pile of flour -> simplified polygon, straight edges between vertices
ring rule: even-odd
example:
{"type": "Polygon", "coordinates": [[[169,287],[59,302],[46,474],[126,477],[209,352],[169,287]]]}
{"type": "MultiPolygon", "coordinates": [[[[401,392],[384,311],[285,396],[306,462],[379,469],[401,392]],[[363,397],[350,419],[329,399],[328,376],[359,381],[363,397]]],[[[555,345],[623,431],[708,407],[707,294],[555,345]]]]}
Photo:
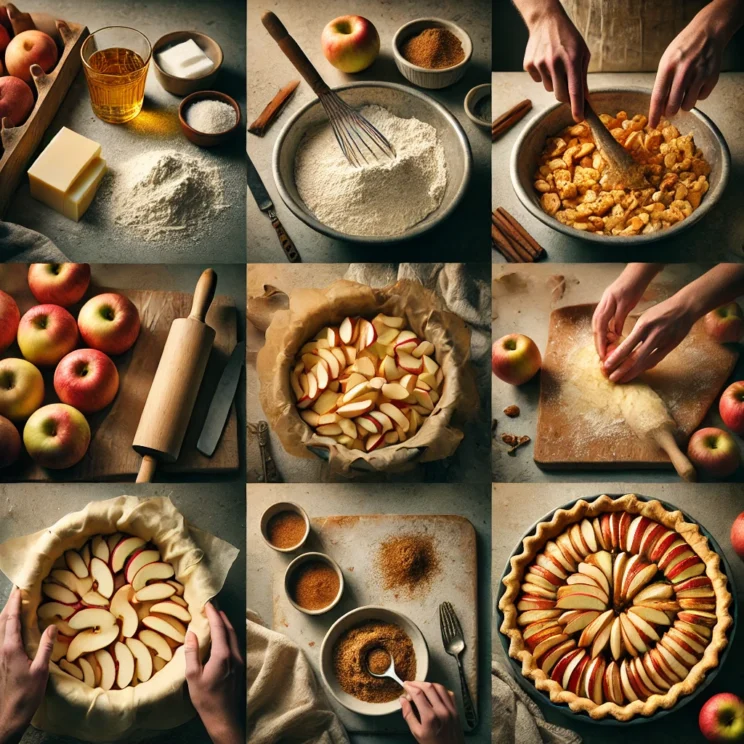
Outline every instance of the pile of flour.
{"type": "Polygon", "coordinates": [[[423,220],[440,206],[447,184],[447,171],[444,151],[434,127],[414,118],[407,119],[399,118],[383,107],[372,105],[361,108],[360,114],[370,121],[388,140],[395,149],[396,157],[392,159],[382,157],[358,168],[349,164],[343,154],[328,122],[305,134],[296,154],[294,177],[300,196],[319,221],[345,234],[377,237],[399,235],[423,220]]]}
{"type": "Polygon", "coordinates": [[[169,150],[156,150],[143,153],[117,167],[110,185],[110,205],[114,222],[131,229],[145,241],[158,241],[177,233],[197,239],[204,230],[228,205],[224,203],[225,187],[217,168],[213,167],[200,157],[169,150]]]}

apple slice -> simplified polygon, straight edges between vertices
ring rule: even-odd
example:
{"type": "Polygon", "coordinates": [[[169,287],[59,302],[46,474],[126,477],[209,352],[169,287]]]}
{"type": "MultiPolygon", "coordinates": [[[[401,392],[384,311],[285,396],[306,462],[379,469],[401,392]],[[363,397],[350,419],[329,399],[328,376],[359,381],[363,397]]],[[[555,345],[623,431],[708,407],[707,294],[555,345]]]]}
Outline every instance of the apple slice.
{"type": "Polygon", "coordinates": [[[167,662],[171,660],[173,655],[171,648],[162,634],[150,629],[140,630],[138,636],[139,640],[146,646],[154,651],[156,656],[167,662]]]}
{"type": "Polygon", "coordinates": [[[397,365],[404,371],[417,375],[421,374],[424,370],[424,364],[422,358],[416,358],[411,354],[397,346],[396,348],[397,365]]]}
{"type": "Polygon", "coordinates": [[[63,658],[59,661],[59,665],[62,670],[79,680],[82,681],[84,680],[84,674],[81,668],[76,664],[72,663],[63,658]]]}
{"type": "Polygon", "coordinates": [[[319,425],[320,415],[313,410],[302,410],[300,413],[300,417],[310,426],[314,428],[319,425]]]}
{"type": "Polygon", "coordinates": [[[318,424],[312,424],[311,421],[305,418],[305,414],[314,413],[319,417],[327,414],[333,411],[336,407],[339,397],[337,393],[331,390],[324,390],[313,403],[311,411],[303,411],[301,414],[308,424],[314,426],[318,424]]]}
{"type": "Polygon", "coordinates": [[[93,557],[90,566],[90,573],[96,583],[96,591],[103,596],[109,598],[112,596],[114,589],[114,578],[106,562],[97,557],[93,557]]]}
{"type": "Polygon", "coordinates": [[[355,418],[371,411],[374,406],[374,402],[371,400],[364,400],[356,401],[356,400],[340,407],[337,411],[338,415],[347,418],[355,418]]]}
{"type": "Polygon", "coordinates": [[[107,647],[117,639],[119,634],[119,628],[117,624],[103,629],[88,629],[80,633],[72,639],[67,650],[66,657],[68,661],[73,662],[83,654],[87,654],[96,652],[107,647]]]}
{"type": "Polygon", "coordinates": [[[124,641],[135,659],[135,674],[137,679],[141,682],[146,682],[152,677],[153,669],[153,660],[150,652],[143,642],[136,638],[128,638],[124,641]]]}
{"type": "Polygon", "coordinates": [[[105,629],[116,625],[116,619],[114,615],[107,610],[99,608],[87,608],[77,611],[69,620],[69,625],[76,630],[82,630],[90,628],[105,629]]]}
{"type": "Polygon", "coordinates": [[[668,616],[665,612],[643,605],[635,605],[629,608],[629,616],[634,614],[648,622],[658,625],[670,625],[671,623],[668,616]]]}
{"type": "Polygon", "coordinates": [[[130,536],[124,538],[118,542],[112,550],[111,564],[112,572],[117,573],[123,570],[126,562],[133,553],[141,548],[145,545],[146,541],[140,537],[130,536]]]}
{"type": "Polygon", "coordinates": [[[370,452],[381,446],[384,442],[385,433],[381,432],[376,434],[372,434],[366,439],[365,446],[365,451],[370,452]]]}
{"type": "Polygon", "coordinates": [[[75,607],[70,605],[52,601],[41,604],[37,611],[38,618],[42,620],[47,620],[56,617],[66,620],[75,613],[75,607]]]}
{"type": "Polygon", "coordinates": [[[401,317],[397,316],[390,316],[382,314],[378,314],[375,318],[385,325],[392,328],[401,329],[405,323],[405,319],[401,317]]]}
{"type": "Polygon", "coordinates": [[[117,674],[114,659],[110,652],[104,648],[95,652],[95,658],[98,663],[101,670],[101,676],[100,687],[108,691],[112,689],[116,681],[117,674]]]}
{"type": "Polygon", "coordinates": [[[317,387],[319,391],[323,391],[328,387],[330,380],[330,375],[326,364],[317,364],[309,374],[309,378],[314,377],[317,382],[317,387]]]}
{"type": "Polygon", "coordinates": [[[382,395],[389,400],[401,401],[407,399],[411,393],[397,381],[383,385],[382,390],[382,395]]]}
{"type": "Polygon", "coordinates": [[[118,641],[114,646],[114,655],[116,662],[117,671],[116,678],[116,684],[121,690],[129,687],[134,676],[135,666],[134,656],[128,646],[118,641]]]}
{"type": "Polygon", "coordinates": [[[379,367],[379,371],[380,375],[385,377],[388,382],[392,382],[401,379],[406,373],[398,367],[394,358],[387,354],[382,360],[379,367]]]}
{"type": "Polygon", "coordinates": [[[156,604],[151,607],[151,613],[156,614],[169,615],[183,622],[187,623],[191,621],[192,617],[187,608],[173,601],[164,601],[156,604]]]}
{"type": "Polygon", "coordinates": [[[92,665],[85,656],[78,657],[77,663],[80,667],[83,673],[83,683],[92,688],[96,688],[95,671],[92,665]]]}
{"type": "Polygon", "coordinates": [[[88,591],[81,599],[82,604],[91,607],[100,607],[107,608],[109,605],[109,599],[94,591],[88,591]]]}
{"type": "Polygon", "coordinates": [[[41,588],[44,595],[50,599],[64,604],[73,605],[77,603],[78,599],[77,595],[65,587],[58,584],[47,581],[44,581],[41,588]]]}
{"type": "Polygon", "coordinates": [[[152,601],[157,601],[169,598],[175,593],[175,589],[171,585],[164,582],[157,582],[143,587],[135,593],[134,598],[137,603],[152,601]]]}
{"type": "Polygon", "coordinates": [[[131,584],[134,577],[139,570],[148,564],[160,561],[160,553],[156,550],[142,550],[138,552],[135,552],[126,565],[126,570],[125,570],[127,582],[131,584]]]}
{"type": "Polygon", "coordinates": [[[316,428],[316,433],[320,436],[327,436],[332,437],[337,436],[343,434],[343,430],[341,428],[338,424],[328,424],[324,425],[321,425],[316,428]]]}
{"type": "Polygon", "coordinates": [[[674,594],[674,590],[672,586],[664,582],[656,582],[640,590],[634,597],[634,604],[641,604],[647,601],[656,600],[662,600],[671,598],[674,594]]]}
{"type": "Polygon", "coordinates": [[[110,607],[110,611],[117,619],[121,621],[121,628],[122,636],[126,638],[132,638],[138,629],[139,621],[136,611],[131,603],[133,592],[132,586],[128,584],[121,587],[114,595],[110,607]]]}
{"type": "Polygon", "coordinates": [[[417,358],[423,357],[424,355],[429,356],[434,353],[435,349],[434,345],[430,341],[425,340],[420,343],[411,351],[411,355],[417,358]]]}
{"type": "Polygon", "coordinates": [[[75,575],[75,576],[81,579],[85,578],[89,576],[88,566],[80,554],[74,550],[67,550],[64,555],[68,567],[75,575]]]}
{"type": "Polygon", "coordinates": [[[65,657],[70,644],[73,639],[70,637],[66,637],[62,635],[58,635],[53,648],[52,654],[50,658],[52,662],[58,663],[61,658],[65,657]]]}
{"type": "Polygon", "coordinates": [[[97,535],[91,540],[91,549],[92,555],[107,563],[109,562],[110,554],[107,542],[103,536],[97,535]]]}
{"type": "Polygon", "coordinates": [[[359,330],[357,342],[357,349],[360,351],[373,345],[377,338],[377,332],[373,324],[365,319],[363,318],[359,320],[359,330]]]}
{"type": "Polygon", "coordinates": [[[358,323],[356,318],[346,317],[341,323],[339,327],[339,335],[341,342],[345,345],[352,344],[356,339],[356,335],[358,323]]]}
{"type": "Polygon", "coordinates": [[[365,380],[347,391],[341,398],[341,405],[345,405],[352,402],[357,398],[369,392],[371,388],[368,381],[365,380]]]}
{"type": "Polygon", "coordinates": [[[171,578],[175,574],[173,566],[169,563],[159,561],[157,562],[149,563],[142,567],[135,575],[131,584],[135,592],[139,592],[150,581],[162,580],[171,578]]]}
{"type": "Polygon", "coordinates": [[[418,403],[424,410],[426,416],[434,410],[435,402],[432,395],[433,391],[426,391],[416,388],[413,393],[418,403]]]}

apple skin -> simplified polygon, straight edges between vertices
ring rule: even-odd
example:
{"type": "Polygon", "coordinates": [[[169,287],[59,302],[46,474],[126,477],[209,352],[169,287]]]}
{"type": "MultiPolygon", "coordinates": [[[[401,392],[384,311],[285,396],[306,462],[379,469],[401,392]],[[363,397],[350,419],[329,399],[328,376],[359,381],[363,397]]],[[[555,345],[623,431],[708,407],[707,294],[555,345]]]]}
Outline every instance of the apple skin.
{"type": "Polygon", "coordinates": [[[15,358],[7,358],[0,361],[0,415],[16,422],[25,420],[42,405],[45,392],[43,378],[40,371],[32,364],[26,360],[15,358]]]}
{"type": "Polygon", "coordinates": [[[519,334],[510,334],[494,342],[492,349],[492,368],[493,374],[503,381],[513,385],[520,385],[531,379],[541,367],[541,354],[535,343],[529,337],[519,334]]]}
{"type": "Polygon", "coordinates": [[[55,42],[48,34],[37,30],[28,30],[20,33],[11,40],[5,52],[5,64],[8,74],[19,78],[27,83],[32,85],[31,65],[38,64],[46,72],[50,72],[58,62],[58,50],[55,42]]]}
{"type": "Polygon", "coordinates": [[[23,442],[29,454],[40,466],[50,469],[63,469],[71,467],[80,462],[87,452],[90,442],[91,434],[88,422],[80,411],[66,404],[51,404],[38,409],[26,422],[23,433],[23,442]]]}
{"type": "Polygon", "coordinates": [[[711,697],[703,706],[700,712],[698,720],[700,731],[707,740],[716,744],[744,742],[744,700],[732,693],[720,693],[711,697]]]}
{"type": "Polygon", "coordinates": [[[34,95],[29,85],[18,77],[4,76],[0,78],[0,122],[4,116],[11,120],[11,126],[20,126],[25,123],[35,104],[34,95]]]}
{"type": "Polygon", "coordinates": [[[86,414],[97,412],[110,404],[116,396],[119,386],[119,377],[117,367],[110,358],[100,351],[93,349],[78,349],[65,356],[56,368],[54,376],[54,388],[61,402],[69,405],[86,414]]]}
{"type": "Polygon", "coordinates": [[[729,433],[721,429],[713,427],[707,427],[694,433],[690,439],[687,453],[689,458],[694,465],[715,478],[726,478],[736,471],[740,463],[740,453],[736,442],[729,433]]]}
{"type": "Polygon", "coordinates": [[[0,469],[12,465],[19,458],[21,451],[21,438],[19,433],[14,424],[7,418],[0,416],[0,469]]]}
{"type": "Polygon", "coordinates": [[[0,23],[10,34],[12,31],[12,26],[9,19],[6,5],[0,5],[0,23]]]}
{"type": "Polygon", "coordinates": [[[110,355],[122,354],[131,348],[139,335],[140,327],[139,313],[133,303],[125,296],[114,293],[105,293],[92,298],[80,310],[78,321],[81,336],[88,346],[110,355]]]}
{"type": "Polygon", "coordinates": [[[20,322],[17,335],[17,340],[24,358],[36,365],[51,366],[56,364],[78,344],[78,328],[74,318],[68,311],[57,305],[46,304],[35,306],[25,313],[20,322]]]}
{"type": "Polygon", "coordinates": [[[742,512],[733,522],[730,535],[732,545],[738,556],[744,560],[744,512],[742,512]]]}
{"type": "Polygon", "coordinates": [[[739,342],[744,334],[744,314],[740,306],[735,301],[711,311],[704,316],[704,327],[707,333],[716,340],[721,343],[734,343],[739,342]]]}
{"type": "Polygon", "coordinates": [[[14,299],[8,294],[0,290],[0,352],[4,351],[15,341],[21,317],[19,309],[14,299]]]}
{"type": "Polygon", "coordinates": [[[11,38],[10,34],[3,24],[0,23],[0,54],[2,54],[6,49],[10,42],[11,38]]]}
{"type": "Polygon", "coordinates": [[[88,264],[62,263],[58,264],[30,264],[28,274],[28,282],[30,290],[38,302],[42,304],[55,304],[66,308],[80,301],[88,288],[90,282],[91,270],[88,264]]]}
{"type": "Polygon", "coordinates": [[[355,15],[345,15],[330,21],[323,30],[321,37],[321,46],[324,55],[331,65],[345,73],[357,73],[369,67],[377,58],[380,48],[380,39],[377,30],[372,22],[363,17],[355,15]]]}
{"type": "Polygon", "coordinates": [[[731,431],[737,434],[744,434],[744,381],[739,381],[731,384],[722,394],[719,404],[719,412],[724,423],[731,431]]]}

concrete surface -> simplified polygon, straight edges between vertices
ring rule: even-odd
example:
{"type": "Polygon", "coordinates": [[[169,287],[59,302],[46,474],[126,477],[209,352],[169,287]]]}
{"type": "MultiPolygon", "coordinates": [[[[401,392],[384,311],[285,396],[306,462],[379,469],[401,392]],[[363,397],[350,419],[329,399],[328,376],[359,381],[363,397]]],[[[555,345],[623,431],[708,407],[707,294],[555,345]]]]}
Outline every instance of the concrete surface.
{"type": "MultiPolygon", "coordinates": [[[[359,483],[386,479],[397,482],[489,482],[487,458],[487,430],[489,423],[487,406],[482,405],[477,421],[465,425],[465,437],[452,457],[440,461],[418,464],[412,471],[388,476],[379,474],[354,471],[352,476],[331,474],[325,460],[318,458],[298,458],[288,454],[274,432],[270,430],[270,453],[276,465],[282,481],[303,483],[336,480],[344,482],[352,478],[359,483]]],[[[289,264],[249,265],[247,296],[254,297],[262,295],[267,283],[287,292],[297,288],[323,288],[346,274],[350,264],[293,265],[289,264]]],[[[258,352],[264,345],[264,336],[248,321],[247,328],[247,421],[249,427],[265,417],[259,399],[259,384],[256,371],[256,359],[258,352]]],[[[257,482],[261,471],[259,450],[254,435],[248,433],[247,477],[249,482],[257,482]]],[[[479,391],[483,403],[488,400],[489,393],[486,382],[479,391]]],[[[471,268],[474,276],[480,276],[482,265],[471,268]]],[[[488,380],[489,374],[481,375],[481,380],[488,380]]],[[[391,265],[392,276],[395,277],[395,265],[391,265]]]]}
{"type": "MultiPolygon", "coordinates": [[[[436,91],[421,89],[447,108],[461,123],[469,139],[474,159],[472,180],[464,201],[443,225],[415,240],[395,244],[388,248],[372,248],[334,240],[317,233],[296,218],[281,200],[272,178],[271,160],[274,144],[282,128],[292,115],[315,97],[304,80],[281,115],[263,138],[248,134],[248,151],[274,202],[278,215],[305,262],[338,262],[371,258],[382,261],[399,260],[448,260],[456,253],[460,260],[488,260],[488,225],[486,221],[490,167],[489,131],[476,125],[465,115],[463,105],[466,93],[476,85],[488,82],[491,65],[491,3],[484,0],[435,1],[409,0],[394,3],[371,0],[355,8],[340,0],[307,3],[300,0],[274,0],[266,3],[249,3],[248,20],[250,57],[248,61],[248,123],[253,121],[280,88],[299,75],[261,25],[260,16],[269,9],[277,14],[331,87],[357,81],[384,81],[411,85],[398,71],[392,56],[392,36],[403,23],[422,17],[438,17],[453,21],[465,29],[472,38],[474,50],[471,63],[463,79],[451,87],[436,91]],[[354,75],[347,75],[333,68],[323,55],[319,37],[326,22],[351,12],[361,13],[375,24],[381,39],[381,55],[369,69],[354,75]]],[[[253,197],[248,194],[248,254],[250,262],[263,263],[285,260],[269,219],[259,211],[253,197]]]]}
{"type": "MultiPolygon", "coordinates": [[[[741,487],[736,485],[660,484],[641,484],[625,482],[567,484],[548,489],[543,484],[493,485],[492,511],[495,516],[492,537],[492,599],[495,607],[500,582],[509,557],[531,526],[552,510],[579,498],[605,493],[614,494],[636,493],[671,503],[701,522],[719,544],[732,567],[735,587],[730,587],[740,608],[744,599],[744,563],[734,552],[729,539],[731,524],[744,507],[741,487]]],[[[703,744],[705,740],[698,731],[697,719],[701,706],[712,695],[722,692],[740,693],[744,686],[744,638],[740,627],[725,665],[710,685],[697,699],[660,720],[632,726],[602,727],[550,710],[543,704],[539,705],[549,721],[575,731],[582,736],[584,744],[624,744],[629,741],[659,744],[703,744]]],[[[500,641],[496,619],[494,619],[492,644],[495,659],[503,663],[509,663],[500,641]]],[[[505,744],[494,740],[493,744],[505,744]]]]}
{"type": "MultiPolygon", "coordinates": [[[[546,347],[550,312],[557,307],[598,302],[605,288],[619,275],[623,268],[622,264],[540,264],[527,266],[522,265],[494,266],[492,337],[497,339],[510,333],[522,333],[533,339],[543,353],[546,347]],[[553,301],[551,277],[565,278],[565,294],[553,301]]],[[[541,470],[532,459],[536,431],[540,388],[538,375],[523,386],[513,387],[492,376],[492,412],[499,423],[496,434],[492,439],[492,474],[494,482],[522,482],[615,481],[618,476],[618,470],[541,470]],[[501,433],[528,434],[534,441],[519,449],[514,456],[507,456],[507,447],[501,440],[501,433]],[[509,419],[503,413],[504,407],[514,404],[520,406],[519,418],[509,419]]],[[[669,296],[704,272],[709,266],[693,264],[673,264],[666,267],[651,284],[638,308],[646,309],[652,300],[657,302],[669,296]]],[[[633,481],[655,483],[677,481],[678,477],[671,467],[666,470],[623,470],[623,476],[633,481]]],[[[701,426],[723,427],[716,404],[706,416],[701,426]]],[[[730,380],[744,378],[744,361],[740,358],[730,380]]],[[[740,468],[730,480],[744,481],[744,469],[740,468]]],[[[744,453],[744,439],[736,436],[740,448],[744,453]]]]}
{"type": "MultiPolygon", "coordinates": [[[[533,110],[520,122],[492,146],[492,207],[505,207],[535,238],[547,251],[548,261],[577,263],[599,261],[742,261],[744,257],[744,216],[739,208],[744,196],[744,73],[722,73],[715,91],[697,107],[712,119],[721,130],[731,151],[732,167],[728,185],[719,203],[707,216],[677,239],[668,239],[636,248],[612,249],[567,236],[545,225],[530,214],[519,200],[512,185],[509,168],[512,149],[520,133],[531,119],[556,102],[554,96],[522,72],[503,73],[495,72],[492,77],[494,118],[526,98],[533,100],[533,110]]],[[[653,73],[596,73],[589,75],[589,89],[613,86],[633,86],[651,89],[655,77],[653,73]]],[[[499,252],[492,250],[493,262],[506,262],[499,252]]]]}
{"type": "MultiPolygon", "coordinates": [[[[393,490],[381,484],[360,487],[352,485],[283,485],[251,485],[248,495],[248,606],[270,624],[272,616],[271,577],[287,565],[294,556],[277,553],[267,546],[260,533],[260,516],[266,508],[277,501],[293,501],[302,505],[310,517],[383,513],[390,514],[456,514],[467,518],[473,525],[477,534],[479,600],[479,672],[480,724],[474,733],[465,737],[468,744],[485,744],[490,741],[490,634],[487,629],[491,626],[490,569],[488,554],[490,549],[491,517],[489,506],[489,487],[485,485],[467,487],[440,484],[427,486],[403,485],[393,490]]],[[[411,735],[380,734],[352,735],[352,744],[414,744],[411,735]]],[[[339,617],[338,608],[318,620],[328,627],[339,617]]],[[[426,639],[430,645],[441,643],[439,637],[426,639]]],[[[306,653],[319,653],[318,647],[306,653]]]]}
{"type": "MultiPolygon", "coordinates": [[[[83,219],[77,224],[31,198],[26,178],[19,188],[5,216],[6,220],[36,230],[50,238],[71,260],[79,262],[157,262],[190,263],[201,261],[235,263],[245,261],[245,161],[241,132],[231,142],[210,150],[199,148],[185,139],[178,121],[178,107],[182,99],[166,92],[158,83],[151,63],[147,82],[143,112],[131,122],[121,125],[106,124],[92,114],[85,77],[82,68],[41,143],[41,149],[63,125],[102,143],[104,156],[112,169],[148,149],[174,149],[184,153],[203,156],[211,165],[218,166],[225,184],[225,201],[230,205],[207,231],[166,242],[146,242],[123,227],[115,225],[108,214],[104,191],[106,182],[83,219]]],[[[104,26],[121,25],[133,27],[147,36],[152,45],[166,33],[178,30],[197,30],[209,35],[219,43],[224,53],[223,66],[213,87],[234,97],[245,113],[245,3],[240,0],[206,3],[195,0],[130,2],[126,0],[107,0],[104,4],[93,0],[34,0],[33,10],[51,12],[54,16],[86,25],[91,33],[104,26]]]]}
{"type": "MultiPolygon", "coordinates": [[[[238,548],[241,552],[232,567],[225,584],[217,599],[220,609],[225,611],[236,630],[243,655],[245,651],[245,635],[240,631],[244,627],[246,574],[245,553],[245,496],[242,485],[181,484],[172,486],[107,484],[103,485],[87,484],[64,485],[50,484],[25,484],[21,485],[0,485],[0,541],[33,533],[53,523],[66,514],[81,509],[91,501],[107,499],[122,495],[132,495],[140,497],[168,496],[190,523],[221,538],[238,548]]],[[[146,739],[147,744],[210,744],[210,739],[198,718],[176,729],[158,734],[146,739]]],[[[22,739],[22,744],[71,744],[79,739],[48,734],[30,727],[22,739]]],[[[12,587],[4,575],[0,574],[0,606],[4,606],[12,587]]]]}

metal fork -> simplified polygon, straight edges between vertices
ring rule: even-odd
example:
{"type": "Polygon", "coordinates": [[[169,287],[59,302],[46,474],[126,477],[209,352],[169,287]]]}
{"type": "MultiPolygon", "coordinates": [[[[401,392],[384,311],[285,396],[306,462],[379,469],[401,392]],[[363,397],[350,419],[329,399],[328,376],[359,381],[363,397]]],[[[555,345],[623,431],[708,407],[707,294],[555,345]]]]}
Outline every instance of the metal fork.
{"type": "Polygon", "coordinates": [[[439,605],[439,615],[443,645],[446,652],[457,660],[466,722],[469,729],[475,728],[478,723],[478,713],[473,703],[462,665],[461,656],[466,647],[463,631],[457,615],[451,603],[445,602],[439,605]]]}

